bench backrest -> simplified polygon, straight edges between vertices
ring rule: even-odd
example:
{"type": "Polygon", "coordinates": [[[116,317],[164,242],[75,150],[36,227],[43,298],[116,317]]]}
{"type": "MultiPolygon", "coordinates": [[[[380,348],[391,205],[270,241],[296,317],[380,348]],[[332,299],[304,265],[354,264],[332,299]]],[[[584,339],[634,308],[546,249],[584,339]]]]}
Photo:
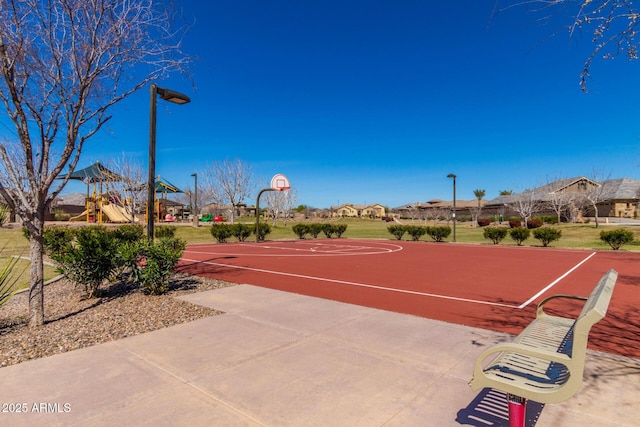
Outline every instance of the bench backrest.
{"type": "Polygon", "coordinates": [[[611,269],[602,277],[587,299],[580,314],[576,320],[573,330],[573,348],[586,348],[589,332],[592,326],[599,321],[606,315],[618,274],[615,270],[611,269]]]}

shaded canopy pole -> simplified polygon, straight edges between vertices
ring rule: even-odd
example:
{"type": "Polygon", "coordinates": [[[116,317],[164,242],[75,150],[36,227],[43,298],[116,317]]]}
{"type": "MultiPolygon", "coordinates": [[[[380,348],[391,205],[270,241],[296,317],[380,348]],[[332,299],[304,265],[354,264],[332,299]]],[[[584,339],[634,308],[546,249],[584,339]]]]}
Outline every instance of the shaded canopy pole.
{"type": "Polygon", "coordinates": [[[452,178],[453,180],[453,211],[452,215],[453,219],[453,242],[456,242],[456,175],[452,173],[448,175],[447,174],[447,178],[452,178]]]}
{"type": "Polygon", "coordinates": [[[154,238],[155,202],[155,171],[156,149],[156,96],[159,95],[161,99],[178,104],[184,104],[190,102],[190,97],[172,90],[159,88],[155,84],[151,84],[150,89],[150,127],[149,150],[148,181],[147,220],[147,237],[151,242],[154,238]]]}

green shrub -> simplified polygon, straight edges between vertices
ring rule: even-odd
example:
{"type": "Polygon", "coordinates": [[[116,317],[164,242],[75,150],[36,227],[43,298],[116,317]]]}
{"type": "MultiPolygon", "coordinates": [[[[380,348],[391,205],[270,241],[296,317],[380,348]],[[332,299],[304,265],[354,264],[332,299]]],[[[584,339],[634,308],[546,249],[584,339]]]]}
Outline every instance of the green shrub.
{"type": "MultiPolygon", "coordinates": [[[[134,242],[140,240],[144,237],[144,227],[141,225],[126,224],[119,227],[113,231],[115,238],[122,243],[129,242],[134,242]]],[[[159,237],[158,233],[156,228],[156,236],[159,237]]],[[[162,230],[160,233],[163,234],[162,230]]]]}
{"type": "Polygon", "coordinates": [[[51,258],[59,264],[58,271],[63,274],[72,282],[83,289],[86,297],[91,298],[97,295],[98,288],[102,282],[112,276],[119,266],[120,259],[117,255],[118,242],[113,234],[104,226],[90,226],[75,229],[75,241],[63,247],[58,246],[56,251],[50,253],[51,258]]]}
{"type": "Polygon", "coordinates": [[[420,238],[427,233],[427,227],[423,226],[419,226],[409,225],[410,226],[406,226],[406,231],[411,237],[413,241],[419,241],[420,238]]]}
{"type": "Polygon", "coordinates": [[[605,231],[601,231],[600,235],[600,239],[605,242],[609,244],[613,250],[618,250],[625,244],[633,242],[634,238],[633,232],[623,229],[614,229],[616,230],[605,231]]]}
{"type": "Polygon", "coordinates": [[[60,209],[55,209],[54,212],[54,220],[57,221],[68,221],[71,217],[71,215],[67,213],[60,209]]]}
{"type": "Polygon", "coordinates": [[[548,227],[542,227],[540,228],[534,229],[533,234],[534,238],[540,240],[544,247],[547,247],[552,241],[559,240],[561,236],[561,231],[557,229],[548,227]]]}
{"type": "Polygon", "coordinates": [[[55,255],[61,254],[66,250],[71,247],[71,243],[75,236],[74,229],[64,226],[52,226],[50,227],[45,227],[43,237],[43,244],[45,253],[53,259],[55,260],[55,255]]]}
{"type": "Polygon", "coordinates": [[[257,240],[259,241],[263,241],[265,240],[267,235],[271,233],[271,228],[269,224],[259,223],[257,233],[257,240]]]}
{"type": "Polygon", "coordinates": [[[509,233],[511,238],[516,242],[518,246],[521,246],[523,242],[529,238],[530,234],[530,230],[526,228],[522,227],[516,227],[511,229],[510,229],[509,233]]]}
{"type": "Polygon", "coordinates": [[[391,225],[387,227],[387,229],[397,240],[401,240],[403,236],[407,231],[406,227],[403,225],[391,225]]]}
{"type": "Polygon", "coordinates": [[[174,226],[160,226],[155,228],[155,237],[159,239],[175,238],[176,227],[174,226]]]}
{"type": "Polygon", "coordinates": [[[508,232],[508,229],[503,227],[488,227],[484,229],[483,234],[485,238],[492,240],[493,244],[499,244],[501,240],[505,238],[508,232]]]}
{"type": "Polygon", "coordinates": [[[238,241],[243,242],[252,234],[253,230],[253,226],[248,224],[240,223],[231,224],[231,233],[238,241]]]}
{"type": "Polygon", "coordinates": [[[546,224],[556,224],[558,223],[558,219],[557,216],[553,215],[551,216],[543,216],[535,217],[532,219],[537,219],[541,221],[546,224]]]}
{"type": "Polygon", "coordinates": [[[292,226],[292,231],[297,235],[299,239],[305,239],[305,235],[309,234],[309,228],[308,224],[304,223],[298,223],[292,226]]]}
{"type": "Polygon", "coordinates": [[[157,295],[166,293],[170,288],[170,278],[186,246],[185,240],[174,238],[164,238],[154,242],[143,240],[129,245],[129,265],[135,264],[134,270],[132,275],[135,283],[143,287],[148,294],[157,295]]]}
{"type": "Polygon", "coordinates": [[[318,237],[318,235],[322,232],[323,228],[323,224],[319,223],[312,223],[308,225],[309,229],[309,233],[314,239],[318,237]]]}
{"type": "Polygon", "coordinates": [[[334,231],[335,233],[337,238],[340,238],[344,233],[347,229],[347,225],[345,224],[335,224],[334,227],[334,231]]]}
{"type": "Polygon", "coordinates": [[[327,238],[332,238],[332,237],[335,232],[334,225],[329,223],[326,223],[322,224],[322,232],[324,233],[327,238]]]}
{"type": "Polygon", "coordinates": [[[448,226],[435,226],[431,227],[427,227],[427,232],[433,240],[437,242],[441,242],[448,237],[451,233],[452,229],[448,226]]]}
{"type": "Polygon", "coordinates": [[[211,227],[210,231],[212,235],[217,241],[219,243],[226,243],[229,237],[233,236],[233,232],[230,224],[222,223],[214,223],[211,227]]]}

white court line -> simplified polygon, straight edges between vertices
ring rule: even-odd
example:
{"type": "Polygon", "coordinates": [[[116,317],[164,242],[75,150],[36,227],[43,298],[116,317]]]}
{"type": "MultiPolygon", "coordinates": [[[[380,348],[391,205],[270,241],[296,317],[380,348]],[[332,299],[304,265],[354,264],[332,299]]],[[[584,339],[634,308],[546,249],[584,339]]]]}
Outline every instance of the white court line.
{"type": "Polygon", "coordinates": [[[307,279],[328,282],[337,283],[352,286],[374,289],[382,290],[400,293],[416,295],[466,302],[511,308],[520,308],[517,306],[492,302],[468,299],[429,293],[420,292],[366,284],[318,277],[268,270],[248,267],[236,266],[222,263],[218,263],[182,258],[183,261],[199,263],[218,266],[259,272],[307,279]]]}
{"type": "Polygon", "coordinates": [[[527,306],[532,302],[567,276],[587,261],[597,253],[593,252],[587,257],[581,261],[572,268],[566,272],[561,276],[551,283],[528,300],[516,308],[522,309],[527,306]]]}

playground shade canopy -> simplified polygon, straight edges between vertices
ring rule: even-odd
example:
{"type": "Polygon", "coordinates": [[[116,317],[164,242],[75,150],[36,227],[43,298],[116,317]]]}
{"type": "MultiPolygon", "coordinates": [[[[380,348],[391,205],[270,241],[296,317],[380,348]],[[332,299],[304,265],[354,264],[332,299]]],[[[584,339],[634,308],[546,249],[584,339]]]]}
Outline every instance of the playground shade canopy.
{"type": "MultiPolygon", "coordinates": [[[[161,180],[159,176],[154,185],[156,193],[161,193],[165,194],[170,193],[183,193],[183,191],[176,186],[165,180],[161,180]]],[[[126,189],[128,192],[129,190],[138,191],[147,188],[146,184],[135,187],[126,189]]]]}
{"type": "Polygon", "coordinates": [[[179,188],[165,180],[166,181],[161,181],[159,177],[155,182],[155,189],[156,193],[183,193],[183,191],[179,189],[179,188]]]}
{"type": "MultiPolygon", "coordinates": [[[[69,179],[74,180],[79,180],[86,184],[100,182],[123,181],[127,181],[126,178],[119,175],[97,162],[95,164],[79,170],[75,170],[70,176],[69,179]]],[[[61,174],[58,178],[64,178],[65,174],[61,174]]]]}

